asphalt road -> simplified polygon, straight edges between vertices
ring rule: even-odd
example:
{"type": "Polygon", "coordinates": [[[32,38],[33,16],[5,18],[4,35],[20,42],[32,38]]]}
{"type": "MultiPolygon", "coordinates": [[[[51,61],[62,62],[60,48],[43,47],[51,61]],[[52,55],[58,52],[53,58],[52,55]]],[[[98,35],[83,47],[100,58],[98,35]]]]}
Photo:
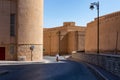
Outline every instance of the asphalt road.
{"type": "Polygon", "coordinates": [[[14,65],[0,66],[0,70],[1,72],[0,76],[0,80],[97,80],[97,79],[89,70],[85,65],[72,61],[64,60],[66,61],[51,63],[42,63],[44,64],[40,63],[36,64],[18,65],[14,65]]]}

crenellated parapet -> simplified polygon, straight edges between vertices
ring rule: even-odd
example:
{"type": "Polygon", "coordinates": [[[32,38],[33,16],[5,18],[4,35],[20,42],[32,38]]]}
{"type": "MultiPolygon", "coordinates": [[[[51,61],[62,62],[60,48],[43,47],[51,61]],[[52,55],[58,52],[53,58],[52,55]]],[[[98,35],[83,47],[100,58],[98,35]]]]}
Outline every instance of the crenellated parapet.
{"type": "MultiPolygon", "coordinates": [[[[113,21],[117,20],[115,21],[119,20],[120,16],[120,11],[119,11],[117,12],[116,12],[104,15],[104,16],[99,17],[100,24],[103,24],[107,22],[107,23],[111,21],[112,19],[112,21],[115,20],[113,21]]],[[[97,18],[95,18],[95,21],[97,21],[97,18]]]]}
{"type": "Polygon", "coordinates": [[[63,25],[63,27],[75,27],[75,22],[64,22],[63,25]]]}

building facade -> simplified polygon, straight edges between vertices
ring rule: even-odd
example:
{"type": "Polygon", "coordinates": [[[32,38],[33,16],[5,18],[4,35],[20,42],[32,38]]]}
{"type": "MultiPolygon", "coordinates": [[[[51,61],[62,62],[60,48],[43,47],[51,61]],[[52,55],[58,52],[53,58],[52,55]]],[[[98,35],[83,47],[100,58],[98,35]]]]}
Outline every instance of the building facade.
{"type": "Polygon", "coordinates": [[[0,60],[21,60],[34,61],[38,61],[42,60],[43,46],[43,26],[42,28],[43,22],[43,0],[0,0],[0,60]]]}
{"type": "Polygon", "coordinates": [[[84,49],[85,42],[84,44],[85,39],[84,41],[85,37],[85,27],[81,26],[77,26],[76,27],[75,22],[64,22],[63,26],[56,27],[52,28],[44,28],[44,39],[43,37],[44,43],[44,55],[56,55],[58,53],[61,55],[70,54],[74,51],[84,51],[85,47],[84,49]]]}
{"type": "MultiPolygon", "coordinates": [[[[119,43],[120,39],[120,11],[119,11],[117,12],[116,12],[102,16],[98,19],[100,20],[99,24],[100,22],[99,27],[99,50],[101,53],[106,52],[113,53],[117,54],[115,53],[120,52],[120,41],[119,43]]],[[[97,50],[97,19],[95,19],[95,20],[87,24],[86,32],[85,45],[85,51],[88,52],[96,52],[97,50]]]]}

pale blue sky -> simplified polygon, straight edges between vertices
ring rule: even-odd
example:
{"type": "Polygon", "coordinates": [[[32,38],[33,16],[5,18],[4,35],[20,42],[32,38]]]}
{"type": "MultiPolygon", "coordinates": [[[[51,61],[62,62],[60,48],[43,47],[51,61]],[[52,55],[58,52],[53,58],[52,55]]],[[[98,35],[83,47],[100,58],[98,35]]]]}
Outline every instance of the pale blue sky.
{"type": "MultiPolygon", "coordinates": [[[[99,1],[97,0],[44,0],[44,27],[48,28],[55,27],[63,25],[63,22],[68,22],[73,21],[71,22],[76,22],[76,25],[82,26],[86,26],[86,24],[94,19],[97,15],[96,8],[93,10],[91,10],[89,9],[90,3],[99,1]]],[[[100,16],[114,12],[119,11],[120,11],[120,0],[99,0],[100,6],[100,16]]]]}

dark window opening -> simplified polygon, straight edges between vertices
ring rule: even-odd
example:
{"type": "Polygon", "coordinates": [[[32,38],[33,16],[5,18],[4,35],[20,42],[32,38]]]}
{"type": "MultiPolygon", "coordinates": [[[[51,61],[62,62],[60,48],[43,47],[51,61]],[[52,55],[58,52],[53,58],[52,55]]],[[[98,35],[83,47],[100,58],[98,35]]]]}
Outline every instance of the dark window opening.
{"type": "Polygon", "coordinates": [[[10,36],[15,36],[15,14],[11,14],[10,17],[10,36]]]}

